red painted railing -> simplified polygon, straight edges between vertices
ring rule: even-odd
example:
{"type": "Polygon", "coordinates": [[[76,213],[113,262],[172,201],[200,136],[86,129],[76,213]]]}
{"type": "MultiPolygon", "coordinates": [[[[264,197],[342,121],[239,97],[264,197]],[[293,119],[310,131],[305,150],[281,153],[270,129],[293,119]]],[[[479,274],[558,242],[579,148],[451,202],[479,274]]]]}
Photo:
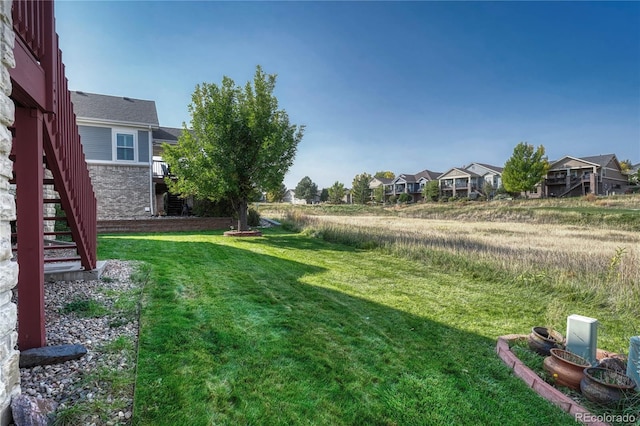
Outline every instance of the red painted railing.
{"type": "Polygon", "coordinates": [[[59,192],[62,207],[65,212],[83,267],[88,270],[96,267],[97,258],[96,251],[97,240],[96,225],[96,201],[87,167],[72,105],[61,52],[58,46],[58,39],[55,28],[53,1],[14,0],[12,10],[14,30],[44,71],[46,96],[45,105],[38,105],[45,115],[44,148],[48,166],[54,176],[55,188],[59,192]]]}
{"type": "Polygon", "coordinates": [[[15,31],[30,49],[36,59],[40,60],[45,55],[45,32],[42,30],[44,22],[53,15],[46,16],[50,7],[52,12],[52,4],[46,5],[50,2],[24,1],[14,0],[12,6],[12,13],[15,31]]]}

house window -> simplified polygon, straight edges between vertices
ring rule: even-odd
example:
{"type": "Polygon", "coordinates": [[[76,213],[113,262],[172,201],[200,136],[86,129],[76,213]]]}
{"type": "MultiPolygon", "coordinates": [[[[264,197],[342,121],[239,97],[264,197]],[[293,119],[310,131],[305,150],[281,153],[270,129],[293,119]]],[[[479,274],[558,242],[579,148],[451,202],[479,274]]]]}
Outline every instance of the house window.
{"type": "Polygon", "coordinates": [[[137,143],[136,133],[131,131],[114,130],[113,134],[114,142],[114,159],[117,161],[128,161],[132,162],[136,161],[136,141],[137,143]]]}

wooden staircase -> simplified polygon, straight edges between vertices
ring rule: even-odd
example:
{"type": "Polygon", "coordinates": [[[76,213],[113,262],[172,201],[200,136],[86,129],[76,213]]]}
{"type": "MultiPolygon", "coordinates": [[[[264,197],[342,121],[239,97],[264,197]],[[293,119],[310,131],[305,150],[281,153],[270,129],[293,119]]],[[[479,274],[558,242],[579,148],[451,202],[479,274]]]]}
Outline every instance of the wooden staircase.
{"type": "Polygon", "coordinates": [[[96,252],[96,202],[83,151],[67,84],[62,56],[55,31],[54,6],[53,1],[13,0],[12,5],[13,28],[16,35],[14,53],[16,67],[10,71],[12,90],[11,97],[15,105],[15,123],[13,129],[12,158],[14,162],[14,179],[16,186],[16,217],[17,257],[19,265],[18,288],[18,343],[21,350],[46,346],[46,336],[44,324],[44,274],[45,252],[71,247],[60,243],[44,243],[47,237],[70,235],[77,254],[72,256],[48,257],[47,262],[79,260],[85,270],[95,269],[97,261],[96,252]],[[69,231],[44,232],[44,220],[67,221],[69,231]],[[44,204],[59,204],[65,213],[64,217],[44,216],[44,204]],[[59,198],[44,198],[44,184],[54,186],[59,198]],[[45,178],[43,162],[54,178],[45,178]]]}
{"type": "MultiPolygon", "coordinates": [[[[60,208],[54,210],[63,214],[59,216],[43,216],[43,222],[51,222],[55,223],[53,232],[43,229],[43,246],[44,254],[43,261],[46,265],[47,263],[70,262],[80,262],[82,259],[78,252],[78,245],[74,239],[74,234],[71,230],[68,219],[62,207],[60,198],[43,198],[43,205],[60,206],[60,208]],[[58,228],[67,228],[64,230],[54,230],[58,228]],[[69,251],[74,251],[74,254],[69,254],[69,251]],[[62,226],[55,226],[60,223],[62,226]],[[60,250],[63,253],[59,254],[60,250]]],[[[18,232],[17,228],[11,235],[13,253],[18,251],[18,232]]],[[[52,178],[43,178],[43,186],[53,186],[53,192],[57,192],[56,184],[56,180],[52,178]]],[[[18,183],[14,171],[14,175],[10,182],[18,187],[18,183]]],[[[15,162],[17,158],[13,155],[9,157],[15,162]]],[[[47,169],[46,155],[43,164],[47,169]]]]}

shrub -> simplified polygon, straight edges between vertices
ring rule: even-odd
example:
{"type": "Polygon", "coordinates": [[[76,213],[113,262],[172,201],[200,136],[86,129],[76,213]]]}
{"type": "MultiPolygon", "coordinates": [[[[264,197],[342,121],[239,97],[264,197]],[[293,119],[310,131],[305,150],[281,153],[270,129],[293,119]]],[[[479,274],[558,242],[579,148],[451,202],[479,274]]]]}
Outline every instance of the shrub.
{"type": "Polygon", "coordinates": [[[398,197],[396,195],[392,195],[393,196],[390,196],[388,201],[390,202],[388,203],[394,204],[398,201],[398,197]]]}
{"type": "Polygon", "coordinates": [[[398,201],[401,203],[407,203],[411,201],[412,199],[411,195],[410,195],[406,193],[402,193],[398,198],[398,201]]]}
{"type": "Polygon", "coordinates": [[[588,202],[595,202],[597,198],[597,196],[593,193],[589,193],[584,196],[584,200],[588,202]]]}
{"type": "Polygon", "coordinates": [[[248,211],[248,225],[251,227],[255,227],[260,226],[260,215],[258,211],[253,208],[249,208],[248,211]]]}

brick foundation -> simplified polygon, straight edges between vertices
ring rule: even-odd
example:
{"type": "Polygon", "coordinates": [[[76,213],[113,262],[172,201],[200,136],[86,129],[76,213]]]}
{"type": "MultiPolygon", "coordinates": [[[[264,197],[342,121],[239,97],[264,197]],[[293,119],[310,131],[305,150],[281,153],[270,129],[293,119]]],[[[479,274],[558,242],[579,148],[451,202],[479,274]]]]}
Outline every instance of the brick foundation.
{"type": "Polygon", "coordinates": [[[156,218],[132,220],[99,220],[97,224],[98,233],[139,233],[193,231],[224,230],[229,230],[231,226],[235,226],[235,220],[230,217],[198,218],[189,217],[183,218],[156,218]]]}

